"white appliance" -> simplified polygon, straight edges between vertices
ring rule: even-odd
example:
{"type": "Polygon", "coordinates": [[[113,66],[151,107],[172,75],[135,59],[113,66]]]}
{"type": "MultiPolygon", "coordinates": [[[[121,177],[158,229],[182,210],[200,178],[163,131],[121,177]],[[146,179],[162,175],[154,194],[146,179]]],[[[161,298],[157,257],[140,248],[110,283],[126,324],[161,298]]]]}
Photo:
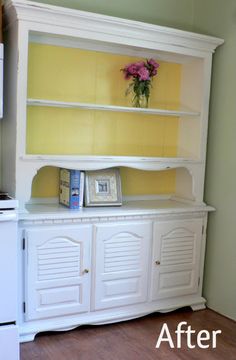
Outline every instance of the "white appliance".
{"type": "Polygon", "coordinates": [[[3,116],[3,61],[4,51],[4,47],[2,43],[0,43],[0,120],[3,116]]]}
{"type": "Polygon", "coordinates": [[[18,331],[16,323],[17,315],[17,212],[18,202],[10,197],[6,194],[0,193],[0,360],[19,360],[19,348],[18,331]]]}

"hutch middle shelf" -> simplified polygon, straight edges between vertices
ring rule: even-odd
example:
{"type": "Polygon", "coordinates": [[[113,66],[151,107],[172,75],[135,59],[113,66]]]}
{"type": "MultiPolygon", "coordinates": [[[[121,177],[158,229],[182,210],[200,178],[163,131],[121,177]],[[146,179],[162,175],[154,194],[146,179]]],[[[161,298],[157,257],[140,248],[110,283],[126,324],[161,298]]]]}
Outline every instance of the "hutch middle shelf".
{"type": "Polygon", "coordinates": [[[178,109],[168,109],[168,105],[162,108],[157,109],[153,108],[154,109],[148,108],[139,108],[124,106],[119,106],[111,105],[86,103],[72,102],[67,102],[51,100],[39,99],[27,99],[27,105],[30,106],[54,107],[63,108],[75,108],[91,110],[109,111],[118,112],[124,112],[124,113],[128,112],[148,114],[153,115],[172,116],[176,117],[185,116],[199,116],[200,112],[193,111],[182,108],[178,109]]]}

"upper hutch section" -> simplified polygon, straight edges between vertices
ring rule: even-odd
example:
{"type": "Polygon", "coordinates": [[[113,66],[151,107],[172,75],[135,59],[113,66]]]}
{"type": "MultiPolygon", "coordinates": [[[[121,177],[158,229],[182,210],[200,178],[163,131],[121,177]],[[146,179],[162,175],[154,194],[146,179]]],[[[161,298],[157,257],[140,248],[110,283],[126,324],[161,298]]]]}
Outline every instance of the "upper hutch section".
{"type": "Polygon", "coordinates": [[[6,49],[5,88],[5,114],[3,124],[3,166],[4,172],[3,187],[23,203],[30,198],[32,182],[38,170],[44,167],[62,167],[85,170],[119,167],[154,171],[174,169],[171,173],[171,181],[176,187],[174,193],[195,201],[202,202],[203,198],[205,162],[212,55],[218,45],[222,44],[223,40],[211,37],[154,25],[22,0],[6,0],[4,4],[6,49]],[[132,107],[131,98],[124,95],[128,84],[120,70],[128,63],[147,58],[153,58],[160,63],[159,74],[154,79],[148,109],[139,109],[132,107]],[[193,190],[189,191],[191,182],[193,190]]]}
{"type": "Polygon", "coordinates": [[[5,10],[7,27],[12,28],[10,36],[18,36],[19,56],[17,85],[18,89],[18,105],[17,118],[21,124],[18,129],[16,144],[16,152],[22,160],[49,160],[50,165],[58,165],[58,156],[65,161],[81,161],[85,163],[92,156],[110,160],[105,166],[138,163],[142,169],[142,162],[150,161],[157,164],[166,160],[170,163],[204,162],[205,156],[211,64],[212,53],[222,41],[215,38],[153,25],[27,1],[6,1],[5,10]],[[125,97],[125,90],[128,85],[120,71],[126,64],[144,58],[154,58],[161,64],[159,74],[154,80],[148,109],[138,109],[131,106],[131,98],[125,97]]]}

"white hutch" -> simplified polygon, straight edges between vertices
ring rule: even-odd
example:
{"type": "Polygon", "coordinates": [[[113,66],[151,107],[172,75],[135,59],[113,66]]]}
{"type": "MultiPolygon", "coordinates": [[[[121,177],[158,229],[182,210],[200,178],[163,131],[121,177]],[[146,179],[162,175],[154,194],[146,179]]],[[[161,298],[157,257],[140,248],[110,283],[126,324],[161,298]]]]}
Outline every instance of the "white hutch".
{"type": "MultiPolygon", "coordinates": [[[[69,329],[85,324],[102,324],[130,319],[158,311],[168,311],[185,306],[191,306],[193,310],[204,309],[206,300],[202,297],[202,287],[207,219],[208,212],[214,210],[203,202],[204,182],[212,56],[217,46],[224,42],[220,39],[149,24],[20,0],[6,0],[5,5],[5,36],[6,46],[4,119],[2,124],[3,188],[20,201],[19,226],[19,292],[20,298],[18,322],[22,341],[30,341],[40,331],[69,329]],[[44,167],[91,170],[119,167],[153,176],[172,173],[172,193],[146,193],[124,197],[122,206],[118,208],[85,208],[79,211],[68,210],[51,199],[31,199],[32,182],[44,167]],[[125,80],[119,70],[129,59],[152,58],[161,62],[160,77],[152,91],[153,101],[148,109],[132,108],[124,95],[125,80]],[[114,63],[121,80],[113,80],[114,69],[110,66],[114,63]],[[81,67],[77,80],[71,69],[81,67]],[[167,68],[165,75],[161,75],[161,70],[167,68]],[[113,96],[113,89],[120,93],[113,96]],[[93,71],[96,66],[96,80],[93,71]],[[155,99],[155,91],[160,97],[155,99]],[[65,55],[67,60],[61,63],[65,55]]],[[[135,175],[132,180],[135,186],[135,175]]]]}

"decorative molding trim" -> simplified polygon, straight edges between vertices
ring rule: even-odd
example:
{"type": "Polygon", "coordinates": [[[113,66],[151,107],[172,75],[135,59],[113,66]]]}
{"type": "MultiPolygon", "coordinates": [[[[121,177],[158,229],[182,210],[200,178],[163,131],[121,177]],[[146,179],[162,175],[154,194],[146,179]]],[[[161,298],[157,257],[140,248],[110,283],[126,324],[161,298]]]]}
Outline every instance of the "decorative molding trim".
{"type": "Polygon", "coordinates": [[[213,53],[216,47],[223,43],[223,40],[213,37],[160,26],[141,22],[92,13],[34,2],[23,0],[7,0],[5,3],[5,12],[10,12],[12,8],[16,10],[11,13],[12,22],[17,19],[32,22],[32,21],[39,22],[46,25],[58,25],[61,27],[73,29],[79,31],[83,39],[83,31],[86,31],[86,37],[89,33],[92,39],[98,39],[101,35],[105,41],[109,41],[131,45],[134,39],[138,39],[148,48],[156,48],[164,50],[167,45],[176,49],[179,47],[206,52],[213,53]]]}
{"type": "Polygon", "coordinates": [[[24,216],[24,213],[19,215],[20,224],[23,226],[32,225],[52,225],[79,224],[88,223],[92,224],[108,222],[116,222],[142,220],[148,220],[152,221],[159,220],[181,220],[182,216],[184,220],[196,218],[203,218],[208,210],[202,209],[198,211],[196,209],[191,211],[186,209],[185,211],[172,211],[164,213],[154,214],[132,215],[125,215],[121,216],[113,215],[115,216],[99,215],[91,217],[71,217],[64,217],[60,214],[54,214],[54,216],[48,214],[42,215],[42,213],[37,216],[36,214],[24,216]]]}

